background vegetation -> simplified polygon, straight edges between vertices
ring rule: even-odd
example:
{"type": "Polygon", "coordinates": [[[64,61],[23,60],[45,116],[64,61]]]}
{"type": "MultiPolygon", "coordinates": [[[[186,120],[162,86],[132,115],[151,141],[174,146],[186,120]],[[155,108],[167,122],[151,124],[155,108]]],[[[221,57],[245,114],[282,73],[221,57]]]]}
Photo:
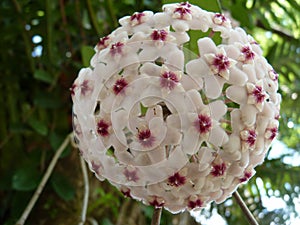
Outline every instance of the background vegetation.
{"type": "MultiPolygon", "coordinates": [[[[80,68],[88,65],[93,46],[97,43],[99,37],[105,36],[118,26],[118,18],[147,9],[159,12],[162,4],[170,1],[129,0],[1,0],[0,6],[0,141],[0,219],[5,225],[14,224],[21,214],[37,186],[58,146],[71,131],[71,103],[69,89],[80,68]]],[[[300,103],[299,99],[300,79],[300,0],[192,0],[191,3],[197,4],[205,9],[216,11],[228,11],[239,24],[256,38],[264,50],[264,54],[280,75],[280,91],[283,97],[279,140],[287,146],[280,154],[270,154],[265,163],[257,169],[257,174],[248,184],[241,187],[240,192],[250,208],[261,224],[290,224],[292,218],[298,216],[295,205],[297,196],[299,202],[300,182],[299,154],[300,148],[300,103]],[[266,197],[283,199],[286,203],[286,207],[269,210],[264,203],[266,197]]],[[[60,159],[46,187],[28,219],[27,224],[78,224],[81,209],[83,190],[83,182],[78,151],[69,145],[60,159]]],[[[89,172],[91,191],[87,217],[90,224],[116,225],[133,224],[149,224],[153,209],[131,200],[126,199],[106,182],[99,183],[89,172]]],[[[235,202],[230,199],[220,206],[212,205],[211,209],[202,213],[209,216],[215,207],[229,224],[247,225],[241,212],[235,202]]],[[[164,211],[162,221],[163,225],[174,225],[184,221],[190,221],[183,224],[197,224],[186,214],[174,216],[164,211]]]]}

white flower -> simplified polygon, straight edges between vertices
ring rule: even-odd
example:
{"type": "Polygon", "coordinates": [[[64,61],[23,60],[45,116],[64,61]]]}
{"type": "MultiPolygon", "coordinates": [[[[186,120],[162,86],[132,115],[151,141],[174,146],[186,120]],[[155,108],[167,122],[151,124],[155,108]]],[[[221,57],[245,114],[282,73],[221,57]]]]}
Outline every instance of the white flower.
{"type": "Polygon", "coordinates": [[[133,198],[158,208],[163,207],[174,214],[184,210],[199,210],[211,202],[221,203],[231,196],[240,184],[249,180],[255,173],[254,168],[262,163],[270,145],[278,133],[278,122],[281,97],[278,91],[278,75],[263,56],[261,49],[251,36],[239,27],[232,29],[230,21],[224,14],[208,12],[187,2],[164,5],[162,13],[154,13],[150,11],[138,12],[120,19],[121,26],[105,37],[101,38],[95,48],[95,54],[91,60],[91,67],[80,70],[78,77],[70,89],[73,102],[73,120],[74,138],[82,156],[99,180],[106,179],[127,197],[133,198]],[[210,36],[201,38],[196,42],[199,51],[194,53],[183,47],[189,46],[191,29],[203,33],[211,30],[210,36]],[[221,44],[216,44],[211,37],[216,32],[220,32],[221,44]]]}

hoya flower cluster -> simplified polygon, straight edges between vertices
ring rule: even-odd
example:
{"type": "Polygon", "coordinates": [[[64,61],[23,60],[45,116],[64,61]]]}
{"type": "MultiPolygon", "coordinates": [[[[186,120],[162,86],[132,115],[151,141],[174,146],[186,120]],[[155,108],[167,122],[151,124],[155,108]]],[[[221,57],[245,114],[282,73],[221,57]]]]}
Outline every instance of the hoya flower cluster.
{"type": "Polygon", "coordinates": [[[209,12],[187,2],[183,3],[163,5],[163,12],[155,13],[146,11],[119,19],[121,26],[105,37],[101,38],[95,48],[96,52],[91,61],[91,66],[81,70],[72,87],[74,134],[82,155],[92,170],[100,180],[107,179],[125,195],[156,207],[163,207],[172,212],[200,208],[212,201],[220,204],[233,193],[239,185],[253,176],[255,167],[263,162],[266,153],[272,141],[277,136],[278,126],[280,96],[277,92],[278,86],[278,75],[263,57],[260,46],[242,28],[232,28],[229,20],[223,14],[209,12]],[[199,48],[195,55],[186,48],[193,45],[199,48]]]}

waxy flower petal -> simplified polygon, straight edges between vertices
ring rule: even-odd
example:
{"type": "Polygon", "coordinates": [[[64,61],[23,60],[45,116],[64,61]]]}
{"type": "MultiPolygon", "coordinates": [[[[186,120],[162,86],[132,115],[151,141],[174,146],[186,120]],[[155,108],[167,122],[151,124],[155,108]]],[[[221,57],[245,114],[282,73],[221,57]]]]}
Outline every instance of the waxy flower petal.
{"type": "Polygon", "coordinates": [[[73,103],[73,125],[75,142],[78,146],[80,155],[87,161],[90,169],[99,180],[106,179],[120,190],[124,196],[139,200],[146,204],[159,208],[163,207],[173,213],[185,210],[201,209],[211,202],[221,203],[231,196],[238,186],[246,182],[255,174],[254,167],[262,163],[269,147],[278,134],[278,121],[281,98],[278,89],[278,74],[262,55],[262,51],[256,41],[241,28],[232,28],[229,18],[220,13],[208,12],[187,2],[163,5],[163,12],[155,13],[150,11],[136,12],[119,20],[120,26],[111,33],[100,39],[94,49],[96,53],[91,60],[91,67],[82,69],[70,90],[73,103]],[[194,32],[207,35],[196,40],[189,35],[194,32]],[[197,46],[198,50],[192,52],[185,46],[197,46]]]}

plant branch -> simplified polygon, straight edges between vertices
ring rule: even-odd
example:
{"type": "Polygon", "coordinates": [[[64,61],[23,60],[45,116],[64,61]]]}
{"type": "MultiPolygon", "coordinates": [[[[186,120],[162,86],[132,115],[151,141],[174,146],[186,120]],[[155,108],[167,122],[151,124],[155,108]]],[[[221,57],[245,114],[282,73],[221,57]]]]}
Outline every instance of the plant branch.
{"type": "Polygon", "coordinates": [[[162,212],[162,208],[155,208],[153,213],[151,225],[160,225],[160,221],[162,212]]]}
{"type": "Polygon", "coordinates": [[[79,224],[79,225],[83,225],[84,224],[86,220],[86,216],[88,204],[89,194],[89,183],[87,170],[85,162],[83,158],[81,157],[80,156],[81,167],[83,176],[84,184],[84,194],[82,210],[81,215],[81,220],[79,224]]]}
{"type": "Polygon", "coordinates": [[[255,218],[243,200],[239,194],[237,190],[236,192],[233,193],[233,195],[238,204],[245,215],[250,225],[259,225],[255,218]]]}
{"type": "Polygon", "coordinates": [[[64,149],[66,148],[70,141],[72,134],[68,134],[67,136],[61,145],[56,152],[51,161],[40,183],[31,199],[20,218],[17,222],[16,225],[23,225],[27,219],[35,204],[44,188],[56,164],[64,149]]]}

